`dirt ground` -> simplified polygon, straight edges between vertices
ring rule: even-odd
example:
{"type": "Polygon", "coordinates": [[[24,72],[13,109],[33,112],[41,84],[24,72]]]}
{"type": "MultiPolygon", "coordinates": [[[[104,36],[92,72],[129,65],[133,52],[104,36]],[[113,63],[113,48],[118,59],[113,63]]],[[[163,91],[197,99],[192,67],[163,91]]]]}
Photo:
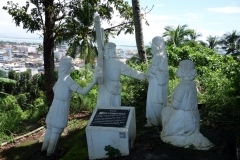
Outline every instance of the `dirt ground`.
{"type": "MultiPolygon", "coordinates": [[[[215,147],[208,151],[200,151],[192,149],[187,149],[173,146],[169,144],[164,143],[159,137],[161,128],[157,127],[149,128],[143,127],[137,129],[137,137],[135,141],[134,145],[130,152],[130,155],[112,159],[127,160],[232,160],[236,159],[235,153],[235,144],[234,137],[233,133],[229,132],[216,131],[209,129],[201,130],[201,132],[205,136],[211,141],[215,144],[215,147]]],[[[64,156],[68,151],[60,146],[56,150],[55,154],[51,157],[45,157],[46,153],[40,152],[41,146],[40,142],[35,148],[35,152],[26,159],[31,160],[57,160],[64,156]]],[[[1,158],[1,152],[5,151],[23,142],[32,140],[36,140],[44,136],[45,131],[44,129],[40,131],[31,135],[32,136],[25,137],[19,140],[14,143],[10,143],[5,145],[0,148],[0,160],[1,158]]],[[[77,118],[86,117],[86,113],[82,114],[78,114],[70,118],[77,118]]]]}
{"type": "Polygon", "coordinates": [[[208,151],[202,151],[191,149],[187,149],[173,146],[169,144],[164,143],[159,137],[161,128],[150,128],[152,129],[147,128],[145,133],[141,135],[137,138],[129,156],[120,158],[118,159],[127,160],[231,160],[235,159],[235,146],[233,141],[229,139],[226,139],[225,134],[220,134],[214,131],[205,131],[204,134],[207,137],[215,144],[215,147],[208,151]]]}

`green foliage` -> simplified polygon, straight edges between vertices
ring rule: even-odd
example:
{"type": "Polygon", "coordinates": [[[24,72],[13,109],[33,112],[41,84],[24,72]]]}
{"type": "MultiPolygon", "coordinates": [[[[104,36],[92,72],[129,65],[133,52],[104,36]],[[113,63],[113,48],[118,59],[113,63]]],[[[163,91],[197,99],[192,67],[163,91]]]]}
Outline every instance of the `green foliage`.
{"type": "Polygon", "coordinates": [[[16,81],[11,79],[5,78],[0,77],[0,82],[2,82],[6,84],[15,84],[16,82],[16,81]]]}
{"type": "Polygon", "coordinates": [[[6,77],[7,75],[7,71],[3,70],[5,69],[0,68],[0,77],[6,77]]]}
{"type": "Polygon", "coordinates": [[[207,47],[212,49],[216,49],[217,45],[221,44],[220,43],[219,38],[215,36],[210,36],[212,35],[208,36],[206,41],[209,43],[205,45],[207,46],[207,47]]]}
{"type": "Polygon", "coordinates": [[[24,110],[28,108],[28,106],[31,106],[34,100],[40,96],[39,94],[41,90],[40,88],[39,90],[39,81],[41,84],[42,77],[41,79],[41,75],[37,75],[31,76],[30,70],[25,71],[27,72],[16,73],[15,71],[10,71],[8,75],[9,79],[10,78],[15,80],[11,81],[16,83],[4,84],[2,91],[7,92],[5,93],[12,94],[18,96],[18,101],[22,109],[24,110]]]}
{"type": "Polygon", "coordinates": [[[236,31],[238,30],[233,30],[232,33],[228,33],[223,35],[221,38],[220,42],[221,46],[222,49],[225,50],[225,54],[238,55],[240,54],[240,33],[236,31]]]}
{"type": "MultiPolygon", "coordinates": [[[[86,135],[85,128],[79,127],[82,129],[77,128],[77,130],[73,131],[69,130],[69,126],[70,128],[69,124],[66,129],[67,129],[69,133],[67,136],[67,137],[62,138],[59,142],[62,147],[66,149],[67,149],[67,153],[62,157],[61,156],[60,160],[87,160],[88,158],[88,148],[86,139],[86,135]]],[[[81,124],[85,124],[85,122],[82,123],[82,122],[78,120],[76,121],[74,120],[76,124],[74,124],[78,126],[81,124]]],[[[70,122],[70,126],[72,124],[71,120],[70,122]]]]}
{"type": "Polygon", "coordinates": [[[8,1],[7,4],[7,5],[11,7],[3,6],[3,9],[8,11],[9,14],[13,16],[13,20],[14,20],[16,25],[19,26],[20,26],[21,23],[23,23],[23,28],[26,29],[31,32],[32,32],[43,29],[41,27],[41,19],[40,19],[36,8],[31,10],[33,11],[29,14],[27,11],[29,7],[29,3],[27,0],[26,5],[27,6],[19,7],[18,3],[13,3],[12,1],[8,1]]]}
{"type": "Polygon", "coordinates": [[[29,102],[28,98],[26,98],[30,96],[26,93],[23,94],[19,94],[17,97],[17,102],[20,106],[23,111],[26,110],[27,110],[33,107],[34,106],[30,103],[29,102]]]}
{"type": "Polygon", "coordinates": [[[168,26],[163,29],[167,30],[163,33],[163,37],[167,37],[167,41],[166,44],[170,46],[171,45],[176,46],[174,47],[178,46],[178,47],[183,45],[187,40],[188,42],[188,36],[190,36],[194,37],[195,31],[191,29],[187,29],[188,25],[184,24],[186,25],[178,25],[176,29],[172,28],[174,27],[168,26]]]}
{"type": "Polygon", "coordinates": [[[0,103],[0,119],[1,123],[0,136],[0,141],[4,140],[12,134],[21,130],[25,127],[19,124],[24,121],[31,121],[35,122],[39,120],[39,118],[46,115],[48,109],[45,102],[45,97],[43,93],[39,87],[38,83],[41,76],[37,75],[31,76],[29,71],[21,73],[17,73],[14,71],[9,71],[8,78],[12,79],[2,79],[5,81],[0,82],[2,91],[0,95],[1,102],[0,103]]]}
{"type": "Polygon", "coordinates": [[[27,121],[35,122],[39,120],[40,118],[45,117],[48,111],[48,108],[46,104],[46,100],[43,93],[42,92],[41,97],[37,98],[33,101],[33,105],[31,105],[31,108],[30,108],[24,112],[24,116],[25,116],[24,120],[27,121]]]}
{"type": "Polygon", "coordinates": [[[104,150],[108,152],[106,154],[109,158],[120,157],[121,157],[121,154],[120,150],[119,150],[115,148],[110,145],[106,146],[105,146],[104,150]]]}
{"type": "Polygon", "coordinates": [[[13,86],[17,83],[16,82],[15,80],[7,79],[9,78],[4,78],[0,77],[0,91],[5,92],[5,88],[8,86],[13,86]]]}
{"type": "MultiPolygon", "coordinates": [[[[70,112],[72,113],[84,110],[92,111],[95,107],[96,106],[97,94],[98,94],[97,89],[97,85],[96,85],[85,95],[81,95],[77,93],[72,93],[71,98],[70,108],[70,112]]],[[[79,84],[82,88],[86,87],[88,84],[92,82],[93,72],[93,70],[88,68],[88,65],[85,65],[84,69],[76,70],[70,74],[72,75],[71,76],[75,82],[79,84]]]]}
{"type": "MultiPolygon", "coordinates": [[[[146,103],[147,95],[148,83],[146,80],[142,81],[138,80],[125,76],[121,76],[122,90],[121,96],[121,100],[122,106],[133,106],[135,107],[136,117],[138,120],[136,121],[137,125],[137,126],[141,126],[145,124],[146,123],[146,119],[145,115],[146,111],[146,103]]],[[[127,61],[127,64],[129,67],[142,72],[146,72],[147,68],[147,64],[143,63],[140,63],[136,57],[133,57],[127,61]]]]}
{"type": "Polygon", "coordinates": [[[38,80],[38,85],[40,90],[45,91],[46,87],[45,89],[46,86],[45,85],[45,74],[40,74],[38,80]]]}
{"type": "Polygon", "coordinates": [[[13,96],[9,95],[4,98],[1,98],[0,101],[0,131],[1,135],[5,134],[6,135],[10,135],[14,132],[19,130],[21,127],[20,123],[22,119],[23,112],[19,105],[18,105],[15,97],[13,96]]]}
{"type": "Polygon", "coordinates": [[[21,72],[19,75],[19,79],[17,85],[18,89],[19,89],[18,93],[23,93],[27,91],[28,93],[29,89],[31,89],[29,86],[31,82],[30,83],[31,76],[30,78],[31,74],[29,69],[28,71],[24,72],[21,72]]]}

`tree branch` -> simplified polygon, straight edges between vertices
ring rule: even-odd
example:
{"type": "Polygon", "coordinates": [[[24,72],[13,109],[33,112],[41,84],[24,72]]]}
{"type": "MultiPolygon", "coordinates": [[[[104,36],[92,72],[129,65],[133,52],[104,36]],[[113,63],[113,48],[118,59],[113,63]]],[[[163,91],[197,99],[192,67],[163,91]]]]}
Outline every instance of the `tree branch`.
{"type": "MultiPolygon", "coordinates": [[[[43,26],[44,26],[44,23],[41,12],[40,13],[39,3],[42,3],[42,1],[38,3],[37,1],[35,5],[36,5],[41,21],[42,25],[43,26]]],[[[43,30],[45,30],[44,27],[43,28],[43,30]]]]}
{"type": "Polygon", "coordinates": [[[116,31],[113,29],[120,27],[124,25],[128,25],[129,24],[130,25],[134,23],[135,22],[124,22],[126,23],[122,23],[118,25],[108,28],[104,29],[104,31],[116,31]]]}

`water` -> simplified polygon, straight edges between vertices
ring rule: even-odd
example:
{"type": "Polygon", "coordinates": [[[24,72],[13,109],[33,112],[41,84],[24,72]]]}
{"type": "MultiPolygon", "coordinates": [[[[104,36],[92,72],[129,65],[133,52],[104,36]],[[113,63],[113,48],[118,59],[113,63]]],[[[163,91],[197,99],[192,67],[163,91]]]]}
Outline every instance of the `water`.
{"type": "MultiPolygon", "coordinates": [[[[31,43],[38,43],[43,44],[43,39],[37,38],[22,38],[6,37],[0,37],[0,41],[4,41],[5,42],[9,41],[9,42],[24,43],[22,42],[31,43]]],[[[128,45],[120,44],[116,44],[116,48],[118,49],[127,50],[137,50],[137,47],[136,46],[128,45]]],[[[69,48],[68,44],[66,47],[67,48],[69,48]]]]}
{"type": "Polygon", "coordinates": [[[35,38],[20,38],[6,37],[0,37],[0,41],[4,41],[5,42],[9,41],[9,42],[24,43],[22,42],[31,43],[41,43],[42,44],[43,43],[43,39],[37,38],[33,39],[35,38]]]}
{"type": "Polygon", "coordinates": [[[120,44],[116,44],[116,49],[129,50],[137,50],[137,47],[136,46],[124,45],[120,44]]]}

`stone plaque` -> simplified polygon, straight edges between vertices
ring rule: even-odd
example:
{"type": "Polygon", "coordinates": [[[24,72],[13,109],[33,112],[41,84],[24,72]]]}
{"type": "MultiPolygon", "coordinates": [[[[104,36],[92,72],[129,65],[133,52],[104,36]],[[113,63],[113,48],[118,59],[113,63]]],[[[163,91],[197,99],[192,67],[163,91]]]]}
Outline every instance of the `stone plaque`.
{"type": "Polygon", "coordinates": [[[90,125],[91,126],[111,127],[120,127],[124,128],[126,125],[128,117],[130,110],[126,109],[98,109],[90,125]]]}

